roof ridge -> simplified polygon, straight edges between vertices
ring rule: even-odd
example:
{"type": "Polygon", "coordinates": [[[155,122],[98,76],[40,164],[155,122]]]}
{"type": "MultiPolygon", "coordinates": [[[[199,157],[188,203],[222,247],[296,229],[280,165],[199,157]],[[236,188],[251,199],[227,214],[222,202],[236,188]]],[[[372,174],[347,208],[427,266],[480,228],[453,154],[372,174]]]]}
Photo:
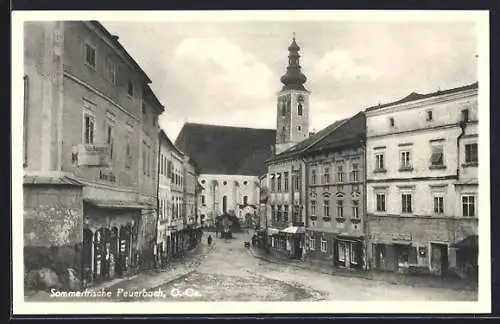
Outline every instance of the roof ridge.
{"type": "Polygon", "coordinates": [[[353,117],[349,117],[351,118],[347,118],[339,120],[335,122],[328,126],[326,127],[333,126],[338,122],[340,124],[335,127],[329,132],[328,132],[309,145],[305,147],[302,151],[305,151],[319,142],[343,125],[353,117]]]}
{"type": "Polygon", "coordinates": [[[245,126],[224,125],[216,124],[203,123],[193,122],[185,122],[183,126],[183,127],[186,125],[194,125],[205,126],[214,127],[225,128],[244,129],[261,130],[272,131],[276,131],[275,129],[271,128],[261,128],[245,126]]]}

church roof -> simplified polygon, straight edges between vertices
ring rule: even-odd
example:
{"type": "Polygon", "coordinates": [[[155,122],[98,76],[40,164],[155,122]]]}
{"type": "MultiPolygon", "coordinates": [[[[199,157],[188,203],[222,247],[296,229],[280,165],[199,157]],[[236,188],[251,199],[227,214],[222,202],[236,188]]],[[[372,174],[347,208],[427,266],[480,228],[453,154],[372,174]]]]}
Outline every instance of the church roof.
{"type": "Polygon", "coordinates": [[[385,104],[381,104],[367,108],[366,112],[372,111],[386,107],[392,106],[404,103],[409,102],[430,98],[442,95],[450,94],[462,91],[476,89],[478,88],[478,81],[469,85],[467,85],[450,89],[443,90],[439,90],[431,93],[423,94],[418,93],[414,92],[411,93],[407,96],[399,100],[385,104]]]}
{"type": "Polygon", "coordinates": [[[175,144],[178,148],[197,161],[200,173],[217,174],[247,175],[258,176],[265,173],[265,160],[272,156],[272,149],[274,146],[276,138],[276,131],[272,129],[262,129],[238,127],[191,123],[185,123],[176,140],[175,144]]]}
{"type": "Polygon", "coordinates": [[[268,160],[268,162],[276,161],[297,156],[304,156],[325,149],[333,149],[343,147],[358,142],[363,139],[366,133],[366,121],[364,113],[361,112],[350,118],[344,119],[335,122],[281,153],[268,160]]]}

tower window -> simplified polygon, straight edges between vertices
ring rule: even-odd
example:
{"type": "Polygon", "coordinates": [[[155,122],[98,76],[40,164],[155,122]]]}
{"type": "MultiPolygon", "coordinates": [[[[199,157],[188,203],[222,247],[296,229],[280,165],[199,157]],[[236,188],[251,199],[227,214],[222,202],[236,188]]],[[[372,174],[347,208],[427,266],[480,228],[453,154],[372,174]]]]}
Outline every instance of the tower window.
{"type": "Polygon", "coordinates": [[[394,118],[390,118],[389,121],[391,127],[394,127],[395,125],[395,123],[394,118]]]}
{"type": "Polygon", "coordinates": [[[427,121],[432,121],[433,119],[433,114],[431,110],[430,110],[428,111],[427,112],[427,121]]]}
{"type": "Polygon", "coordinates": [[[298,131],[301,131],[301,126],[299,126],[297,127],[298,131]]]}
{"type": "Polygon", "coordinates": [[[299,103],[298,106],[298,116],[302,116],[303,114],[303,107],[301,103],[299,103]]]}

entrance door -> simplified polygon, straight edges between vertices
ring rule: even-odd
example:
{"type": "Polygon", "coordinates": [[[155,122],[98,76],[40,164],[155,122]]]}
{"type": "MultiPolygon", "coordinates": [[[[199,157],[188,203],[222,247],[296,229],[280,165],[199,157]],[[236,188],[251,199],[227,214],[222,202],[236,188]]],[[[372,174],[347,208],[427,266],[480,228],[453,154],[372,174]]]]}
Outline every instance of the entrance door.
{"type": "Polygon", "coordinates": [[[441,275],[445,275],[448,269],[448,246],[445,244],[431,243],[431,266],[432,272],[441,275]]]}
{"type": "Polygon", "coordinates": [[[302,253],[301,245],[300,244],[300,240],[299,238],[295,238],[293,239],[294,245],[294,258],[297,259],[301,259],[302,253]]]}
{"type": "Polygon", "coordinates": [[[87,282],[92,282],[92,265],[93,259],[92,261],[93,238],[93,232],[89,229],[83,229],[83,240],[82,259],[83,275],[83,279],[87,282]]]}

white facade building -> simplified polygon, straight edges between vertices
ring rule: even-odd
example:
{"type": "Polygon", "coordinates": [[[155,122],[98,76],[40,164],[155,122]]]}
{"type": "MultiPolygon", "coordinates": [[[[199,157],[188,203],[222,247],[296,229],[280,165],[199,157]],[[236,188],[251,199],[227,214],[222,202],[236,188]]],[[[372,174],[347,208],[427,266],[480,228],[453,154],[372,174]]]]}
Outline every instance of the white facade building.
{"type": "Polygon", "coordinates": [[[477,242],[478,211],[477,207],[478,183],[477,173],[478,161],[477,139],[478,131],[477,96],[478,87],[476,83],[471,85],[424,95],[414,93],[400,101],[366,109],[367,127],[367,208],[371,246],[371,267],[396,271],[421,270],[437,274],[445,274],[452,270],[460,274],[477,267],[477,246],[465,243],[477,242]]]}

